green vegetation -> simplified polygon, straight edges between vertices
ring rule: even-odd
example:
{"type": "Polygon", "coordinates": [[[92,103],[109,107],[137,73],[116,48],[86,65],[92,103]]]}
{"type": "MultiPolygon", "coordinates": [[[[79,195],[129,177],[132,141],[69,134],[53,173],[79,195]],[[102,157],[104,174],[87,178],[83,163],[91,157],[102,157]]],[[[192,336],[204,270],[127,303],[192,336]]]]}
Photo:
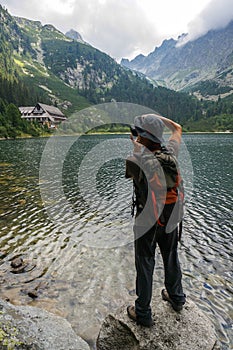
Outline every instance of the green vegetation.
{"type": "Polygon", "coordinates": [[[21,80],[16,78],[11,80],[12,79],[3,78],[0,74],[0,97],[8,103],[13,103],[18,106],[30,105],[34,105],[37,102],[41,100],[46,101],[48,101],[48,99],[45,94],[45,93],[40,91],[29,84],[27,84],[21,80]]]}
{"type": "MultiPolygon", "coordinates": [[[[69,101],[70,105],[68,110],[64,110],[65,115],[70,115],[74,112],[88,107],[91,103],[83,96],[80,95],[77,90],[72,88],[66,84],[52,73],[48,76],[49,75],[41,75],[39,70],[35,66],[34,68],[30,67],[30,71],[32,72],[33,76],[26,76],[23,80],[26,86],[41,86],[37,90],[37,96],[40,95],[36,102],[40,101],[46,104],[52,104],[58,106],[60,110],[63,108],[58,105],[62,102],[69,101]],[[48,92],[51,91],[51,93],[54,97],[53,96],[52,102],[50,98],[49,100],[48,92]],[[42,85],[44,88],[43,90],[42,85]]],[[[27,68],[27,65],[24,66],[27,68]]]]}
{"type": "Polygon", "coordinates": [[[214,81],[206,80],[194,86],[191,90],[192,91],[196,91],[198,90],[201,94],[204,97],[212,95],[217,95],[224,94],[232,90],[233,89],[229,86],[219,86],[219,84],[218,83],[214,81]]]}
{"type": "Polygon", "coordinates": [[[229,132],[233,132],[233,119],[232,115],[217,115],[209,118],[203,118],[197,121],[189,121],[185,122],[184,126],[184,130],[187,131],[209,132],[223,132],[227,131],[229,132]]]}
{"type": "Polygon", "coordinates": [[[196,99],[189,96],[187,94],[175,92],[176,91],[169,90],[163,87],[153,87],[153,85],[148,83],[147,79],[141,80],[140,84],[138,84],[138,79],[134,76],[130,79],[125,76],[119,79],[117,83],[112,89],[109,93],[109,97],[111,96],[117,100],[125,102],[130,102],[140,104],[149,107],[170,118],[174,119],[178,122],[182,124],[186,120],[193,117],[194,115],[200,118],[202,114],[202,106],[198,103],[196,99]]]}
{"type": "Polygon", "coordinates": [[[36,137],[40,136],[44,134],[49,134],[50,132],[48,128],[42,126],[36,122],[30,123],[22,119],[19,110],[13,103],[7,104],[0,98],[0,138],[13,138],[25,136],[31,136],[36,137]]]}
{"type": "Polygon", "coordinates": [[[22,342],[17,339],[18,334],[18,330],[15,328],[12,329],[10,326],[8,327],[7,332],[1,328],[1,324],[0,326],[0,344],[2,349],[11,350],[13,350],[19,348],[22,344],[22,342]]]}
{"type": "MultiPolygon", "coordinates": [[[[22,343],[18,338],[19,333],[18,329],[17,329],[10,324],[10,322],[6,321],[2,322],[1,320],[0,323],[0,347],[1,349],[12,350],[19,348],[22,343]]],[[[3,315],[4,317],[4,315],[3,311],[0,311],[0,313],[1,319],[3,315]]]]}
{"type": "Polygon", "coordinates": [[[87,134],[104,133],[128,133],[130,130],[129,126],[122,124],[111,123],[109,124],[104,124],[103,126],[99,126],[93,129],[89,130],[88,130],[87,134]]]}

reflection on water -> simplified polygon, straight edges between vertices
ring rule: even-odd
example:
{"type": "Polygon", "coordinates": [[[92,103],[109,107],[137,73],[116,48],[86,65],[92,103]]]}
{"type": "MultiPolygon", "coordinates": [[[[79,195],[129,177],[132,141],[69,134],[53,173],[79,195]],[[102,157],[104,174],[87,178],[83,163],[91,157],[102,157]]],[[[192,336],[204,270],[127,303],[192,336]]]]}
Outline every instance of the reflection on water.
{"type": "MultiPolygon", "coordinates": [[[[41,156],[47,139],[12,140],[0,142],[0,259],[0,278],[1,288],[0,297],[5,297],[18,304],[29,304],[44,308],[67,318],[77,332],[93,346],[101,323],[106,315],[117,308],[124,302],[134,301],[134,284],[135,274],[132,237],[132,220],[130,216],[130,205],[132,190],[130,181],[124,179],[124,161],[120,159],[109,160],[99,168],[95,180],[87,175],[85,186],[94,190],[88,192],[89,200],[81,194],[78,174],[80,165],[83,159],[95,146],[108,139],[125,139],[129,136],[103,136],[84,136],[73,144],[66,156],[62,170],[62,186],[67,201],[63,208],[58,204],[59,196],[59,175],[51,162],[52,175],[46,180],[52,194],[47,204],[51,209],[49,216],[42,202],[39,185],[39,169],[41,156]],[[22,257],[26,265],[21,273],[14,273],[11,264],[14,257],[22,257]],[[72,213],[66,211],[67,202],[72,209],[72,213]],[[101,242],[99,248],[96,242],[101,242]]],[[[232,338],[232,191],[232,134],[196,134],[184,136],[184,141],[189,151],[194,172],[193,197],[187,204],[183,238],[180,248],[180,258],[183,270],[183,283],[187,296],[193,299],[200,308],[204,310],[214,323],[223,349],[230,349],[232,338]]],[[[154,287],[161,287],[163,280],[163,269],[160,255],[157,251],[154,287]]],[[[62,142],[58,145],[62,148],[62,142]]]]}

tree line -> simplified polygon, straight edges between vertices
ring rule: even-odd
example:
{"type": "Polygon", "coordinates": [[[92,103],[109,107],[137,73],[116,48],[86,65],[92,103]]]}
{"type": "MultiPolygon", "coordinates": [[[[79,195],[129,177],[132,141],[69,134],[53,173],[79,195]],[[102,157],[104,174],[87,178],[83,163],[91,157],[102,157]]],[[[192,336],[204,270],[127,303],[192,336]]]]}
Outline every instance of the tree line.
{"type": "Polygon", "coordinates": [[[20,80],[12,79],[9,80],[0,76],[0,138],[15,138],[19,136],[26,135],[30,135],[36,137],[41,135],[41,133],[45,131],[43,127],[37,122],[29,123],[29,122],[21,118],[21,114],[18,107],[25,105],[34,106],[42,97],[34,89],[27,86],[20,80]]]}

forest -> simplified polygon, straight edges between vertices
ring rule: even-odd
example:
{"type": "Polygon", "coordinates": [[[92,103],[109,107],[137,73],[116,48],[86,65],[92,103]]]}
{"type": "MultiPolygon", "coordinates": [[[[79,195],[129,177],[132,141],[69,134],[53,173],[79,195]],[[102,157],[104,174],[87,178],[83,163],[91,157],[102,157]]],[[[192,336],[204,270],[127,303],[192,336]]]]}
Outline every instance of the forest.
{"type": "Polygon", "coordinates": [[[36,122],[31,123],[27,121],[22,119],[18,107],[22,105],[34,105],[37,101],[43,97],[35,92],[33,88],[31,90],[21,82],[20,82],[15,79],[5,79],[0,76],[0,138],[13,138],[25,136],[30,136],[37,137],[49,132],[47,128],[42,126],[36,122]]]}
{"type": "MultiPolygon", "coordinates": [[[[135,82],[131,81],[124,82],[121,78],[111,91],[105,93],[104,96],[106,103],[113,98],[121,102],[129,102],[143,105],[156,110],[155,106],[160,105],[160,113],[175,120],[182,125],[184,132],[216,132],[233,131],[233,108],[232,104],[219,98],[217,102],[202,101],[199,103],[190,103],[190,98],[185,94],[181,94],[171,91],[168,101],[167,89],[160,87],[156,89],[156,95],[152,92],[145,83],[144,89],[142,85],[138,86],[135,82]]],[[[0,77],[0,138],[13,138],[29,136],[36,137],[44,135],[49,135],[52,131],[36,122],[29,122],[22,119],[18,107],[22,105],[34,105],[39,101],[44,101],[48,104],[48,99],[46,97],[32,89],[31,90],[21,82],[13,81],[9,81],[0,77]]],[[[91,101],[97,103],[102,101],[103,93],[96,94],[95,89],[90,89],[81,93],[91,101]]],[[[98,130],[100,132],[114,132],[127,131],[125,127],[116,128],[116,126],[111,126],[107,125],[98,130]]]]}

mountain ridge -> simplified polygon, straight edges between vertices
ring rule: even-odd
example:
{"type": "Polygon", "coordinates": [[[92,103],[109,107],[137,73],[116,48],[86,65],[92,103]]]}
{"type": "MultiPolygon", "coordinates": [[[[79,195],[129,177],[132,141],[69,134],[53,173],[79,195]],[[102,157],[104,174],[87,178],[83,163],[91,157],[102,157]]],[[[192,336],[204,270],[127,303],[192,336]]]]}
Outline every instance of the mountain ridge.
{"type": "MultiPolygon", "coordinates": [[[[163,40],[163,43],[152,52],[146,56],[137,56],[131,61],[122,59],[121,64],[131,69],[141,72],[152,79],[158,82],[162,85],[177,91],[198,92],[199,82],[210,80],[220,87],[225,86],[233,94],[233,48],[232,44],[233,40],[233,20],[225,28],[212,30],[197,39],[178,46],[180,42],[181,36],[178,40],[172,39],[163,40]]],[[[185,37],[184,33],[181,37],[185,37]]],[[[219,95],[217,91],[216,95],[219,95]]]]}

